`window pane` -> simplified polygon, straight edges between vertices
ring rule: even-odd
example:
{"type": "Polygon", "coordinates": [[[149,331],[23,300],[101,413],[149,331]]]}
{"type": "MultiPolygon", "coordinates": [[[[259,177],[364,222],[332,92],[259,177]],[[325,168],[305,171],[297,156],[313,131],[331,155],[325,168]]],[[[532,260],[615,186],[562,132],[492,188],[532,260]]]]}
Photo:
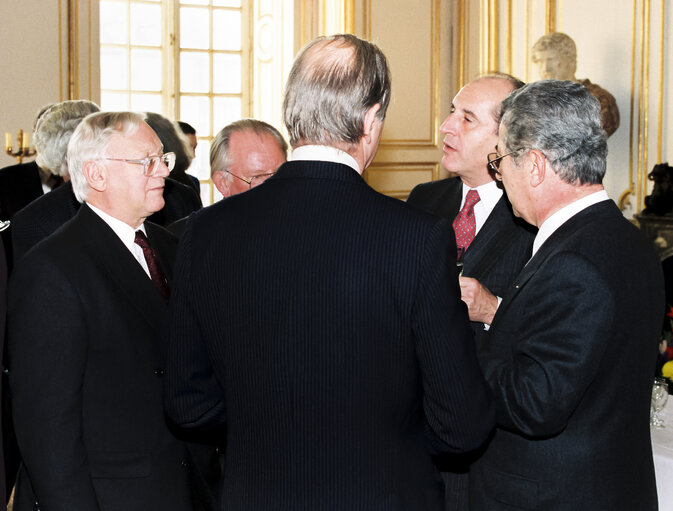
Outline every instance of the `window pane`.
{"type": "Polygon", "coordinates": [[[160,94],[131,94],[131,110],[137,112],[149,112],[162,113],[162,100],[160,94]]]}
{"type": "Polygon", "coordinates": [[[206,140],[199,140],[196,150],[196,156],[189,169],[189,173],[202,180],[210,179],[209,158],[209,142],[206,140]]]}
{"type": "Polygon", "coordinates": [[[241,98],[226,98],[216,97],[213,101],[213,123],[214,131],[217,132],[231,122],[238,120],[242,117],[241,106],[241,98]]]}
{"type": "Polygon", "coordinates": [[[106,1],[104,0],[100,2],[100,42],[103,44],[107,43],[116,44],[125,44],[128,38],[127,25],[127,4],[118,2],[106,1]]]}
{"type": "Polygon", "coordinates": [[[102,111],[127,111],[129,108],[129,95],[126,93],[101,92],[101,102],[100,106],[102,111]]]}
{"type": "Polygon", "coordinates": [[[158,5],[136,4],[132,4],[131,9],[131,44],[138,45],[157,46],[161,46],[161,7],[158,5]]]}
{"type": "Polygon", "coordinates": [[[209,58],[207,53],[201,52],[181,52],[180,67],[180,92],[209,92],[209,58]]]}
{"type": "Polygon", "coordinates": [[[241,58],[239,55],[219,54],[213,54],[213,92],[218,93],[241,93],[241,58]]]}
{"type": "Polygon", "coordinates": [[[127,53],[125,49],[117,48],[101,48],[101,89],[126,89],[128,86],[128,72],[127,53]]]}
{"type": "Polygon", "coordinates": [[[209,5],[209,0],[181,0],[180,4],[185,5],[190,5],[188,4],[195,5],[209,5]]]}
{"type": "Polygon", "coordinates": [[[192,125],[200,136],[211,136],[209,125],[210,125],[209,101],[208,97],[200,96],[182,96],[180,100],[180,119],[192,125]]]}
{"type": "Polygon", "coordinates": [[[137,90],[160,91],[162,87],[161,64],[161,50],[131,49],[131,88],[137,90]]]}
{"type": "Polygon", "coordinates": [[[241,50],[241,13],[237,11],[221,10],[215,10],[213,13],[213,49],[239,51],[241,50]]]}
{"type": "Polygon", "coordinates": [[[212,6],[236,7],[241,7],[241,1],[239,0],[213,0],[212,6]]]}
{"type": "Polygon", "coordinates": [[[180,45],[182,48],[209,49],[209,34],[210,30],[209,23],[209,12],[207,9],[195,8],[180,8],[180,45]]]}

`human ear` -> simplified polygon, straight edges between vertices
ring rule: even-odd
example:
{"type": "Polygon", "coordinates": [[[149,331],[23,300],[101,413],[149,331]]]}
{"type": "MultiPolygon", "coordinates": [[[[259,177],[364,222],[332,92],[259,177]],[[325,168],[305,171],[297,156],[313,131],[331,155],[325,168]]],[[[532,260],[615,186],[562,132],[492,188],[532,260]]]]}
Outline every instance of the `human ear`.
{"type": "Polygon", "coordinates": [[[97,161],[88,161],[83,163],[82,170],[83,174],[90,188],[97,191],[104,191],[108,185],[108,172],[106,167],[97,161]]]}
{"type": "Polygon", "coordinates": [[[532,167],[530,171],[530,183],[532,187],[539,186],[544,181],[548,162],[545,156],[538,150],[533,149],[528,153],[531,159],[532,167]]]}
{"type": "Polygon", "coordinates": [[[229,183],[225,175],[225,172],[221,171],[217,171],[213,173],[211,178],[215,186],[220,193],[225,197],[229,197],[231,194],[229,183]]]}
{"type": "Polygon", "coordinates": [[[363,135],[369,142],[375,129],[375,123],[380,122],[377,117],[377,115],[381,107],[380,103],[376,103],[376,104],[369,108],[365,114],[364,121],[364,126],[363,135]]]}

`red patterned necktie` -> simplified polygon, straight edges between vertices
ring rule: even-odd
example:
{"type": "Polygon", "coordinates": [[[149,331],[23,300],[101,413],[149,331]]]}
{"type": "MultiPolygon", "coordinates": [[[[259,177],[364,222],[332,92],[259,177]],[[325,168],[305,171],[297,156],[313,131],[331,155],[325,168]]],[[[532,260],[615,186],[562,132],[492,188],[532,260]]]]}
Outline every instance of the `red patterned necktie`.
{"type": "Polygon", "coordinates": [[[474,205],[481,200],[478,193],[475,189],[468,191],[463,208],[461,210],[454,220],[453,225],[455,233],[458,252],[457,260],[462,260],[462,256],[473,240],[476,234],[476,222],[474,214],[474,205]]]}
{"type": "Polygon", "coordinates": [[[146,236],[142,231],[138,230],[135,234],[134,242],[141,247],[147,264],[151,279],[158,290],[164,299],[168,300],[170,292],[168,284],[164,273],[160,265],[157,257],[153,249],[149,244],[146,236]]]}

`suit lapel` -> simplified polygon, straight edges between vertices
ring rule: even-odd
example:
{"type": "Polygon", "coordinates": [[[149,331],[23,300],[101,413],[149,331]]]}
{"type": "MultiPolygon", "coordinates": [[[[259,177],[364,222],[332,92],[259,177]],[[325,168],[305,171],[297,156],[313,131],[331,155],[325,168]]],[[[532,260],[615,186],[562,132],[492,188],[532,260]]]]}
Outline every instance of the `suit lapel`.
{"type": "Polygon", "coordinates": [[[110,227],[88,207],[83,206],[77,216],[77,221],[87,234],[83,248],[89,252],[92,259],[100,269],[102,273],[107,275],[112,285],[117,287],[131,305],[138,310],[139,314],[146,319],[153,329],[159,329],[163,324],[167,305],[148,276],[134,257],[110,227]]]}
{"type": "Polygon", "coordinates": [[[465,254],[465,265],[464,270],[466,275],[481,280],[498,258],[503,251],[501,247],[511,241],[512,230],[516,228],[504,193],[490,214],[465,254]]]}
{"type": "Polygon", "coordinates": [[[566,241],[577,234],[580,230],[598,216],[609,216],[615,213],[622,215],[612,201],[602,201],[579,212],[564,223],[546,240],[536,253],[523,268],[506,294],[496,314],[493,324],[494,326],[498,319],[543,264],[551,257],[563,249],[566,241]]]}

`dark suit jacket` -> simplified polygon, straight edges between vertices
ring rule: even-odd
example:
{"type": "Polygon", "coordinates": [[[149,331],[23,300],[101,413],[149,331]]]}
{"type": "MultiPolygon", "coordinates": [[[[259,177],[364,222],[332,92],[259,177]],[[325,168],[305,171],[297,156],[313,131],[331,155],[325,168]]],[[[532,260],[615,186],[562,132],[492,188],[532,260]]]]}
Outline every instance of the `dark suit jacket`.
{"type": "MultiPolygon", "coordinates": [[[[2,241],[0,238],[0,353],[4,352],[5,336],[5,325],[7,302],[7,267],[4,252],[2,245],[2,241]]],[[[5,476],[4,457],[2,437],[0,437],[0,507],[2,507],[6,501],[6,489],[5,476]]],[[[3,418],[0,415],[0,424],[3,418]]],[[[2,379],[0,379],[0,384],[3,384],[2,379]]],[[[0,406],[0,413],[3,411],[0,406]]]]}
{"type": "MultiPolygon", "coordinates": [[[[35,161],[5,167],[0,170],[0,220],[12,220],[15,214],[27,205],[44,194],[40,174],[40,168],[35,161]]],[[[7,262],[9,269],[13,267],[12,252],[12,226],[0,234],[4,243],[7,262]]],[[[54,175],[55,188],[63,182],[62,178],[54,175]]]]}
{"type": "MultiPolygon", "coordinates": [[[[80,206],[72,191],[72,184],[68,182],[55,190],[45,195],[27,206],[16,215],[12,223],[12,234],[14,259],[18,261],[24,254],[38,242],[52,233],[76,214],[80,206]]],[[[195,200],[196,194],[188,187],[170,179],[165,179],[164,195],[165,205],[163,209],[149,217],[148,221],[162,225],[166,225],[200,208],[200,203],[195,200]]]]}
{"type": "MultiPolygon", "coordinates": [[[[464,255],[463,275],[477,279],[494,294],[501,297],[530,257],[536,230],[525,222],[514,217],[507,197],[504,193],[464,255]]],[[[456,177],[417,185],[409,195],[407,202],[426,211],[453,221],[458,214],[462,197],[462,181],[456,177]]],[[[483,332],[483,323],[474,323],[475,334],[483,332]]]]}
{"type": "Polygon", "coordinates": [[[471,510],[504,510],[527,509],[563,510],[594,509],[623,511],[657,509],[657,503],[648,418],[654,368],[664,305],[663,282],[660,264],[649,241],[621,213],[612,201],[603,201],[584,210],[563,224],[544,244],[515,280],[497,312],[488,342],[480,345],[480,362],[496,400],[498,428],[491,444],[470,471],[471,510]]]}
{"type": "Polygon", "coordinates": [[[4,220],[11,219],[17,211],[24,207],[35,199],[43,195],[43,190],[40,175],[40,169],[35,161],[5,167],[0,170],[0,218],[4,220]]]}
{"type": "MultiPolygon", "coordinates": [[[[15,509],[31,509],[36,499],[44,509],[76,511],[113,510],[123,511],[156,509],[182,511],[191,509],[188,472],[185,468],[185,445],[170,434],[162,408],[162,377],[165,358],[165,338],[159,334],[167,319],[167,305],[142,268],[108,225],[87,207],[81,207],[76,217],[28,253],[16,266],[10,283],[9,312],[10,381],[17,438],[26,471],[20,471],[15,498],[15,509]]],[[[148,239],[159,255],[165,272],[170,278],[176,239],[160,227],[146,223],[148,239]]]]}
{"type": "Polygon", "coordinates": [[[259,509],[270,510],[441,510],[444,490],[430,456],[433,450],[471,450],[483,442],[491,430],[490,401],[475,363],[476,356],[450,253],[456,249],[450,224],[371,190],[356,171],[339,163],[287,162],[265,184],[229,198],[192,215],[180,244],[171,312],[171,344],[165,385],[167,412],[179,425],[212,429],[227,426],[222,508],[228,511],[259,509]]]}
{"type": "MultiPolygon", "coordinates": [[[[475,278],[494,294],[502,297],[516,276],[529,259],[536,230],[525,222],[514,217],[507,196],[503,194],[464,255],[463,276],[475,278]]],[[[428,212],[453,221],[459,212],[463,187],[461,179],[457,177],[416,185],[409,196],[407,202],[428,212]]],[[[467,473],[472,462],[481,453],[475,452],[464,455],[452,455],[440,457],[436,461],[441,470],[446,486],[446,511],[469,509],[469,490],[467,473]]],[[[488,337],[488,333],[481,322],[471,322],[476,339],[484,339],[488,337]]]]}

